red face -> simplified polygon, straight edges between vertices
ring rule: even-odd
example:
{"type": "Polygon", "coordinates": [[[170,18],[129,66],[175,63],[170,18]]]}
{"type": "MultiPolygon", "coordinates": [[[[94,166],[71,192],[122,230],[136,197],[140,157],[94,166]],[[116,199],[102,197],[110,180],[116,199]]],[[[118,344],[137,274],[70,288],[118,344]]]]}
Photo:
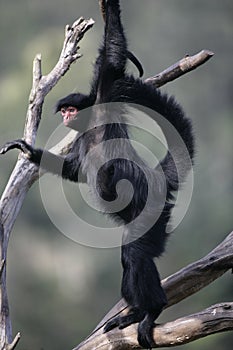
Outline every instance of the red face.
{"type": "Polygon", "coordinates": [[[75,120],[78,113],[78,111],[76,107],[70,106],[68,107],[63,107],[60,112],[63,119],[63,122],[65,126],[67,126],[74,120],[75,120]]]}

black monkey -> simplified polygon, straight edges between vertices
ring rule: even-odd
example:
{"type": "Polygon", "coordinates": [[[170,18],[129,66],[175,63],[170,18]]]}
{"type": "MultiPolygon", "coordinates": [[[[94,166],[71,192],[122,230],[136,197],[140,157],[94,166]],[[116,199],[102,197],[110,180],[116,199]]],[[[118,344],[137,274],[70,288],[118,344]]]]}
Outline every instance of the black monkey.
{"type": "MultiPolygon", "coordinates": [[[[108,210],[107,204],[117,199],[124,200],[116,190],[116,186],[119,180],[126,179],[130,181],[134,189],[133,195],[130,201],[126,206],[111,214],[112,218],[121,223],[125,224],[121,256],[123,269],[122,288],[122,295],[131,308],[128,315],[115,317],[105,325],[105,333],[116,327],[123,328],[138,322],[138,341],[143,348],[152,348],[154,344],[153,333],[154,322],[163,309],[167,302],[166,296],[160,282],[160,277],[153,259],[160,256],[164,251],[168,235],[166,229],[174,205],[173,195],[179,188],[178,172],[172,155],[178,156],[182,171],[181,178],[183,182],[191,165],[187,165],[182,150],[165,129],[163,129],[168,144],[168,153],[155,169],[146,165],[133,148],[129,139],[127,126],[124,122],[124,107],[119,109],[117,104],[109,107],[108,102],[134,103],[140,110],[142,106],[157,112],[175,128],[181,137],[192,161],[194,154],[194,141],[191,122],[184,114],[182,109],[173,98],[163,94],[157,89],[126,73],[126,63],[128,56],[127,44],[121,21],[119,0],[106,0],[106,21],[104,39],[99,51],[99,55],[95,64],[94,75],[89,95],[79,94],[71,94],[59,100],[56,106],[56,112],[60,111],[63,117],[64,124],[80,131],[71,148],[69,154],[64,157],[54,155],[47,151],[33,148],[23,140],[9,142],[3,146],[0,152],[2,154],[13,148],[18,148],[26,154],[30,161],[45,168],[49,172],[60,175],[64,178],[76,182],[80,181],[87,182],[96,194],[98,200],[100,195],[105,201],[105,205],[108,210]],[[96,175],[94,169],[96,165],[88,160],[84,160],[89,150],[93,150],[93,160],[105,157],[106,162],[101,166],[96,175]],[[119,152],[122,156],[114,157],[113,149],[105,147],[103,140],[119,140],[119,152]],[[93,110],[84,121],[80,111],[93,105],[93,110]],[[144,211],[143,217],[136,225],[130,225],[144,211]],[[102,152],[94,151],[97,145],[102,145],[102,152]],[[144,230],[149,220],[154,222],[149,228],[144,230]],[[147,204],[149,194],[154,200],[147,204]],[[160,199],[165,195],[165,201],[160,204],[160,199]],[[158,220],[153,220],[159,211],[158,220]],[[124,156],[129,153],[129,160],[124,156]]],[[[164,124],[159,120],[162,129],[164,124]]]]}

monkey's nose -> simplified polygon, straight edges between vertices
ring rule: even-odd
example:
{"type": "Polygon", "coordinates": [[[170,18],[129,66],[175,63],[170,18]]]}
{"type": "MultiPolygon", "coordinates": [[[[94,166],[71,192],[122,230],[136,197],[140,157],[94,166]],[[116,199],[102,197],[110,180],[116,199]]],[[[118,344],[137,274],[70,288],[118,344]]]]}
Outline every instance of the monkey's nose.
{"type": "Polygon", "coordinates": [[[63,115],[63,122],[66,126],[68,124],[70,119],[69,114],[70,113],[67,113],[63,115]]]}

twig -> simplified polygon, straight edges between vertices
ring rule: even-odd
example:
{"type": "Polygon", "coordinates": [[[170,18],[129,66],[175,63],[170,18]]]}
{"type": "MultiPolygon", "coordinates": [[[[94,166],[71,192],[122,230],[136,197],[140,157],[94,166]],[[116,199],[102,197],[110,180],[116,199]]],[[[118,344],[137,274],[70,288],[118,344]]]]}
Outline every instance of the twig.
{"type": "Polygon", "coordinates": [[[69,69],[72,63],[82,56],[78,52],[78,44],[88,30],[93,26],[94,22],[92,19],[86,20],[81,17],[76,21],[74,22],[72,26],[67,25],[65,31],[65,39],[59,60],[51,72],[47,76],[42,76],[41,67],[41,56],[40,54],[35,57],[33,64],[33,80],[32,89],[30,95],[24,134],[24,139],[30,144],[34,144],[38,128],[41,118],[42,108],[44,100],[46,96],[69,69]]]}
{"type": "Polygon", "coordinates": [[[7,344],[6,350],[14,350],[16,347],[21,337],[21,334],[19,333],[17,333],[12,343],[8,345],[7,344]]]}

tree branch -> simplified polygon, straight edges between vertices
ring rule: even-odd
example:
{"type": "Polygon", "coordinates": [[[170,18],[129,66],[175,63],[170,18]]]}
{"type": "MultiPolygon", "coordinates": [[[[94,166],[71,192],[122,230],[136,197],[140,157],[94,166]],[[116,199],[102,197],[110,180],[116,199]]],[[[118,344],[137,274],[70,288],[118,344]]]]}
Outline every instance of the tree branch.
{"type": "MultiPolygon", "coordinates": [[[[164,287],[168,300],[168,307],[195,293],[222,275],[229,269],[233,268],[233,232],[221,243],[205,257],[193,263],[162,281],[163,289],[164,287]]],[[[157,347],[173,346],[180,345],[217,332],[233,329],[233,303],[226,303],[213,306],[199,313],[182,318],[156,327],[154,333],[154,339],[157,347]]],[[[105,317],[87,339],[73,350],[88,350],[101,348],[103,350],[108,349],[111,342],[111,349],[114,350],[139,348],[137,341],[137,327],[133,325],[123,330],[115,329],[104,335],[103,328],[107,321],[121,313],[125,315],[128,311],[127,305],[122,298],[105,317]]]]}
{"type": "MultiPolygon", "coordinates": [[[[174,321],[159,325],[154,328],[154,333],[155,347],[171,347],[184,344],[207,336],[219,332],[227,331],[233,329],[233,303],[223,303],[212,306],[198,313],[188,316],[180,318],[174,321]]],[[[137,341],[137,325],[131,325],[123,330],[115,329],[113,331],[103,334],[102,329],[92,335],[73,350],[90,350],[94,349],[109,350],[120,350],[141,349],[137,341]]]]}
{"type": "MultiPolygon", "coordinates": [[[[217,279],[230,269],[233,268],[233,232],[226,237],[226,239],[207,255],[201,259],[194,262],[169,277],[166,278],[162,281],[162,285],[166,293],[168,301],[167,308],[194,294],[217,279]]],[[[122,298],[107,314],[97,326],[94,332],[105,325],[109,320],[119,314],[128,312],[128,307],[125,301],[122,298]]]]}
{"type": "MultiPolygon", "coordinates": [[[[23,155],[20,155],[3,194],[0,201],[0,261],[2,261],[0,277],[0,312],[0,350],[10,350],[15,348],[20,338],[19,333],[13,341],[6,289],[6,269],[5,264],[10,233],[23,202],[27,192],[31,186],[39,177],[38,168],[27,160],[23,155]]],[[[30,144],[34,145],[38,128],[41,118],[42,108],[45,97],[60,79],[68,70],[73,62],[74,62],[81,56],[77,53],[78,49],[78,43],[86,32],[94,25],[93,19],[85,20],[81,18],[71,26],[66,26],[65,37],[64,43],[59,60],[53,70],[46,76],[42,76],[41,67],[41,56],[37,55],[34,60],[33,65],[33,80],[26,120],[24,134],[24,139],[30,144]]]]}
{"type": "Polygon", "coordinates": [[[6,350],[14,350],[16,347],[19,341],[21,336],[20,333],[17,333],[14,339],[10,345],[9,343],[6,347],[6,350]]]}
{"type": "Polygon", "coordinates": [[[166,84],[167,83],[172,81],[197,68],[201,65],[208,61],[214,54],[214,53],[208,50],[203,50],[193,56],[186,55],[185,57],[174,64],[160,73],[152,77],[146,79],[144,83],[152,84],[156,87],[160,87],[166,84]]]}
{"type": "MultiPolygon", "coordinates": [[[[46,76],[42,76],[41,71],[41,59],[40,55],[36,55],[33,65],[33,84],[29,100],[29,104],[25,126],[24,135],[24,139],[30,144],[34,145],[37,132],[41,117],[43,103],[46,96],[68,70],[73,62],[82,56],[77,53],[79,40],[80,41],[85,33],[93,26],[94,22],[92,19],[88,20],[81,18],[72,24],[72,27],[66,25],[65,39],[61,54],[58,62],[52,71],[46,76]]],[[[26,193],[30,187],[38,177],[38,168],[33,164],[28,162],[23,155],[20,155],[19,159],[3,194],[0,203],[0,218],[4,227],[5,235],[8,237],[10,231],[16,218],[26,193]]]]}

